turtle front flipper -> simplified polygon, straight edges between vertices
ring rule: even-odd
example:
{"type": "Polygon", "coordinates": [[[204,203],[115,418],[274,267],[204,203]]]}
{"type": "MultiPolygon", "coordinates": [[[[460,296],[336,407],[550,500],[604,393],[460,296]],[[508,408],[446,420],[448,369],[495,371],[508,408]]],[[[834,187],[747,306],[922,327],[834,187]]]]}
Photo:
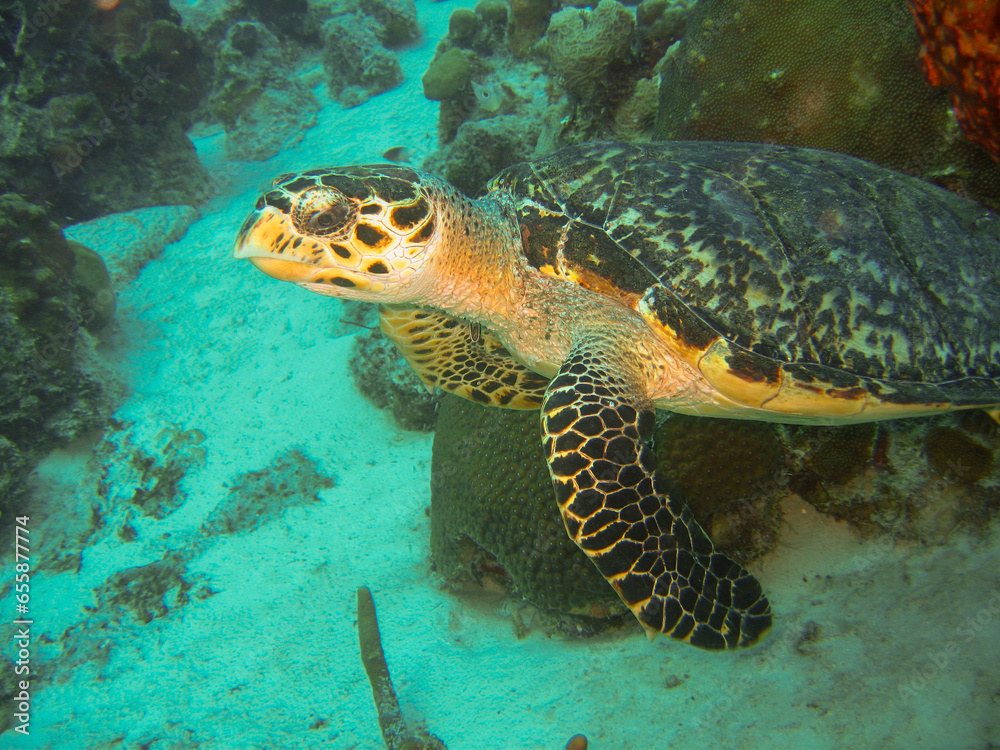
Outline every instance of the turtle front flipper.
{"type": "Polygon", "coordinates": [[[636,397],[640,392],[621,359],[594,346],[577,346],[547,389],[541,412],[544,446],[561,513],[570,537],[593,561],[650,635],[661,632],[705,649],[720,649],[751,645],[772,623],[771,607],[758,582],[746,569],[717,552],[676,489],[656,468],[653,454],[647,443],[655,423],[653,404],[636,397]]]}
{"type": "Polygon", "coordinates": [[[380,329],[394,342],[406,361],[429,387],[438,387],[462,397],[485,405],[516,409],[538,409],[549,380],[517,363],[494,334],[444,314],[402,305],[385,305],[380,307],[380,329]]]}

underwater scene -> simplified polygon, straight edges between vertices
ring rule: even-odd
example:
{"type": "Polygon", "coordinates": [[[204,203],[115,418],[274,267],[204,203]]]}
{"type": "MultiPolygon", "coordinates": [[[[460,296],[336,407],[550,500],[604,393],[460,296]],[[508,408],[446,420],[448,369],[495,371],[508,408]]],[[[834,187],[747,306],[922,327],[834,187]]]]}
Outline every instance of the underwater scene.
{"type": "Polygon", "coordinates": [[[1000,0],[0,0],[0,623],[0,748],[63,750],[299,749],[410,750],[1000,749],[1000,0]]]}

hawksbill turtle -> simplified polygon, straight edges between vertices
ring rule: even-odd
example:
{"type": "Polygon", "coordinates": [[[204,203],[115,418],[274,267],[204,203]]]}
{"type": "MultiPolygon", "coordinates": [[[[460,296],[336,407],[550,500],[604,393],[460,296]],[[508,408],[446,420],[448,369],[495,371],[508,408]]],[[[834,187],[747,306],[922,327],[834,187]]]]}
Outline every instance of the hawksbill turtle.
{"type": "Polygon", "coordinates": [[[540,410],[541,438],[566,531],[603,574],[650,635],[662,632],[702,648],[721,649],[752,644],[772,624],[772,608],[753,574],[716,551],[647,446],[658,408],[695,415],[831,424],[934,414],[951,409],[996,407],[1000,395],[1000,218],[956,194],[842,154],[771,145],[671,142],[655,144],[590,143],[510,167],[491,180],[480,198],[471,200],[440,179],[397,164],[315,169],[277,178],[239,230],[234,252],[271,276],[329,296],[379,303],[382,328],[425,382],[487,405],[540,410]]]}

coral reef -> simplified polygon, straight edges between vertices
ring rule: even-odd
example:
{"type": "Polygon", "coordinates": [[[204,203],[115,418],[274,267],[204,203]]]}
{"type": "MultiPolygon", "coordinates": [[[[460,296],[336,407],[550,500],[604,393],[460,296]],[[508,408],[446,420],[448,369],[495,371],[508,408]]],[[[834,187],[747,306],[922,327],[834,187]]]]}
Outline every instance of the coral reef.
{"type": "Polygon", "coordinates": [[[209,515],[202,529],[209,534],[228,534],[251,531],[280,517],[286,508],[320,502],[319,491],[335,486],[335,479],[320,472],[315,461],[296,449],[290,449],[276,456],[269,466],[259,471],[248,472],[234,480],[227,496],[209,515]]]}
{"type": "Polygon", "coordinates": [[[417,431],[429,431],[434,429],[437,417],[437,408],[442,396],[430,392],[401,356],[395,346],[377,329],[356,338],[350,364],[354,382],[359,391],[379,408],[390,410],[399,426],[405,429],[417,431]]]}
{"type": "Polygon", "coordinates": [[[929,465],[933,471],[942,476],[956,481],[971,484],[979,481],[989,475],[995,464],[994,452],[988,447],[959,429],[952,427],[937,427],[928,432],[924,440],[925,451],[929,465]]]}
{"type": "Polygon", "coordinates": [[[114,289],[119,290],[138,275],[142,268],[152,259],[159,256],[166,246],[181,239],[189,226],[200,218],[198,210],[190,206],[177,205],[150,207],[122,213],[111,214],[78,224],[67,226],[64,231],[67,238],[77,243],[95,248],[106,267],[114,289]]]}
{"type": "Polygon", "coordinates": [[[323,62],[331,94],[346,106],[357,106],[372,96],[398,86],[403,80],[402,69],[396,56],[390,49],[417,39],[419,35],[416,8],[413,0],[360,0],[346,9],[330,10],[335,14],[322,24],[323,62]]]}
{"type": "MultiPolygon", "coordinates": [[[[442,400],[433,451],[431,495],[431,552],[436,571],[451,583],[494,581],[544,611],[601,617],[627,615],[627,610],[597,570],[568,537],[560,519],[541,446],[537,412],[491,409],[448,395],[442,400]]],[[[571,616],[558,628],[577,632],[571,616]]]]}
{"type": "Polygon", "coordinates": [[[945,86],[949,93],[954,113],[965,135],[988,151],[994,159],[1000,161],[1000,8],[995,0],[909,0],[921,41],[925,74],[931,86],[945,86]]]}
{"type": "Polygon", "coordinates": [[[510,0],[510,14],[509,41],[511,53],[517,58],[527,57],[533,47],[543,36],[547,28],[552,14],[559,5],[552,0],[510,0]]]}
{"type": "Polygon", "coordinates": [[[935,182],[994,206],[1000,205],[1000,168],[988,155],[961,135],[950,114],[946,91],[926,85],[919,63],[920,42],[906,3],[865,0],[805,0],[791,5],[783,0],[761,0],[749,5],[739,0],[702,0],[691,10],[684,39],[672,48],[663,63],[656,138],[771,142],[841,151],[935,182]]]}
{"type": "Polygon", "coordinates": [[[877,423],[865,423],[856,425],[847,425],[831,427],[810,427],[797,430],[797,437],[804,452],[804,465],[825,483],[839,485],[845,484],[858,475],[868,463],[872,461],[878,427],[877,423]]]}
{"type": "Polygon", "coordinates": [[[933,418],[910,419],[836,427],[780,427],[784,440],[789,447],[791,465],[790,488],[823,512],[850,522],[864,532],[876,532],[938,544],[960,528],[979,529],[1000,511],[1000,470],[995,463],[995,450],[1000,447],[1000,430],[984,413],[972,411],[953,413],[933,418]]]}
{"type": "Polygon", "coordinates": [[[15,195],[0,195],[0,364],[0,463],[4,467],[0,475],[0,518],[8,522],[7,503],[14,503],[23,491],[23,481],[38,459],[57,446],[64,445],[84,432],[105,424],[122,388],[96,360],[94,336],[114,311],[115,298],[100,259],[86,248],[69,243],[57,225],[49,220],[44,210],[15,195]]]}
{"type": "Polygon", "coordinates": [[[577,100],[597,105],[622,98],[615,93],[621,81],[621,71],[628,66],[635,23],[635,15],[615,0],[600,0],[595,10],[567,8],[552,16],[545,37],[545,48],[553,69],[568,93],[577,100]]]}
{"type": "MultiPolygon", "coordinates": [[[[777,546],[781,528],[780,502],[790,493],[797,493],[825,514],[848,521],[864,533],[886,533],[927,543],[941,543],[958,529],[981,529],[1000,512],[1000,468],[994,458],[1000,446],[1000,428],[982,412],[969,411],[939,417],[831,427],[780,425],[758,422],[669,415],[657,429],[654,440],[658,464],[683,493],[717,547],[741,562],[754,560],[777,546]]],[[[448,395],[440,406],[432,469],[431,550],[436,572],[455,586],[469,583],[509,592],[542,610],[544,626],[569,633],[593,632],[614,623],[622,608],[607,585],[567,537],[558,516],[540,445],[537,412],[490,409],[448,395]]]]}
{"type": "Polygon", "coordinates": [[[41,12],[33,0],[15,0],[0,11],[6,30],[0,75],[0,97],[5,103],[0,118],[0,192],[16,191],[32,203],[51,205],[51,216],[61,224],[148,205],[195,204],[209,195],[208,177],[183,129],[190,124],[189,114],[203,96],[204,73],[200,48],[193,36],[178,25],[179,18],[164,0],[137,0],[108,11],[95,10],[90,3],[59,4],[56,13],[41,12]]]}
{"type": "Polygon", "coordinates": [[[489,180],[505,167],[530,158],[540,134],[540,124],[525,123],[522,117],[515,115],[501,115],[493,117],[462,123],[449,147],[434,154],[423,164],[424,168],[438,174],[467,195],[473,196],[478,194],[489,180]]]}
{"type": "Polygon", "coordinates": [[[237,22],[230,27],[215,56],[215,73],[208,105],[209,112],[226,128],[226,156],[233,160],[264,160],[276,154],[283,147],[293,145],[301,139],[303,131],[316,123],[314,111],[319,110],[319,104],[309,89],[297,80],[277,37],[260,22],[237,22]]]}
{"type": "Polygon", "coordinates": [[[457,9],[451,16],[448,35],[439,43],[435,56],[423,78],[426,97],[440,102],[438,134],[441,148],[424,161],[423,168],[445,177],[469,195],[477,194],[485,182],[503,168],[534,154],[550,99],[540,62],[532,59],[511,60],[508,47],[508,31],[517,28],[513,15],[508,26],[508,7],[496,0],[481,0],[474,9],[457,9]]]}
{"type": "Polygon", "coordinates": [[[658,463],[681,490],[693,512],[720,550],[743,564],[759,557],[772,549],[777,542],[781,520],[779,502],[788,492],[784,449],[771,425],[766,423],[702,418],[675,414],[668,417],[654,435],[658,463]]]}

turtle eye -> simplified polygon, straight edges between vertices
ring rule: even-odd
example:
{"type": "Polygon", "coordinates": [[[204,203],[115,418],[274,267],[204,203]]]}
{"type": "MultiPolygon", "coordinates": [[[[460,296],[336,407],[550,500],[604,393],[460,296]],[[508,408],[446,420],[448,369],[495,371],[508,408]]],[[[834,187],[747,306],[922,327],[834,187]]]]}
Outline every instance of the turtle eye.
{"type": "Polygon", "coordinates": [[[309,215],[307,221],[309,228],[316,233],[327,233],[343,226],[348,215],[349,210],[347,205],[341,203],[322,210],[318,210],[309,215]]]}
{"type": "Polygon", "coordinates": [[[327,187],[317,187],[306,191],[297,199],[292,213],[293,221],[298,231],[315,235],[326,236],[341,233],[355,220],[357,211],[356,205],[339,192],[327,187]]]}

